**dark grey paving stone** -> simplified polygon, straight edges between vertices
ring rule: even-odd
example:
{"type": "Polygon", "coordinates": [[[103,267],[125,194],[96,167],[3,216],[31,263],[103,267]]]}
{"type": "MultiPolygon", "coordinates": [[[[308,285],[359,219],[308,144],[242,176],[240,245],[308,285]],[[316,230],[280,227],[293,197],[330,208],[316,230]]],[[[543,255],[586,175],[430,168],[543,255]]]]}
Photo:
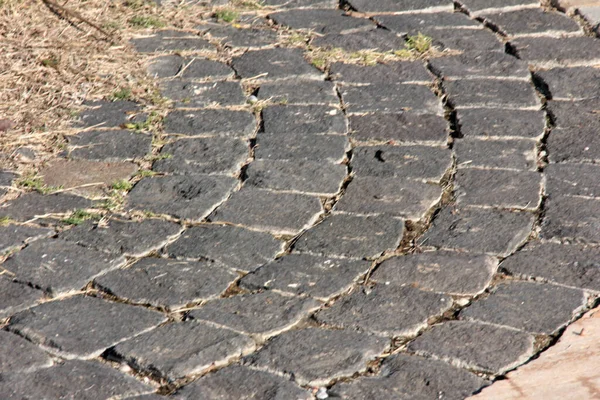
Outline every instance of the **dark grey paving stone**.
{"type": "Polygon", "coordinates": [[[89,282],[98,276],[124,265],[126,261],[124,257],[119,257],[79,246],[73,243],[57,239],[38,240],[30,244],[24,249],[8,258],[1,266],[13,274],[12,279],[38,287],[53,296],[80,290],[89,282]]]}
{"type": "Polygon", "coordinates": [[[304,254],[289,254],[271,262],[252,272],[241,279],[240,286],[252,290],[269,289],[301,295],[307,295],[325,301],[350,289],[356,279],[368,271],[370,263],[362,260],[342,260],[304,254]]]}
{"type": "Polygon", "coordinates": [[[346,134],[348,129],[346,119],[343,113],[338,109],[333,107],[329,108],[321,106],[291,106],[280,105],[265,108],[262,112],[264,131],[266,133],[281,134],[288,136],[299,134],[346,134]]]}
{"type": "Polygon", "coordinates": [[[365,66],[357,64],[346,64],[339,62],[333,63],[330,67],[329,73],[331,78],[336,81],[347,83],[370,84],[389,84],[390,82],[399,83],[408,83],[429,84],[433,82],[434,78],[428,71],[421,61],[401,61],[382,64],[371,65],[365,66]]]}
{"type": "Polygon", "coordinates": [[[445,81],[444,84],[449,97],[449,101],[455,108],[477,108],[481,107],[496,108],[508,107],[509,108],[526,108],[535,109],[540,107],[540,101],[533,87],[529,82],[475,79],[471,80],[445,81]]]}
{"type": "Polygon", "coordinates": [[[99,100],[101,101],[88,102],[84,103],[88,108],[84,109],[79,115],[76,125],[88,127],[101,125],[102,128],[114,127],[118,127],[123,124],[129,122],[134,115],[140,111],[140,105],[134,102],[121,100],[111,101],[99,100]]]}
{"type": "Polygon", "coordinates": [[[581,29],[575,20],[570,19],[563,13],[546,11],[540,8],[533,8],[507,12],[503,12],[485,15],[484,20],[494,25],[510,36],[514,36],[528,34],[541,34],[543,33],[555,35],[566,34],[580,32],[581,29]]]}
{"type": "Polygon", "coordinates": [[[0,216],[7,217],[15,221],[27,221],[37,216],[42,216],[48,214],[63,214],[71,212],[75,210],[92,208],[93,202],[88,199],[74,195],[63,193],[45,195],[35,192],[22,193],[23,194],[0,209],[0,216]]]}
{"type": "Polygon", "coordinates": [[[19,372],[0,374],[0,379],[3,383],[0,387],[0,397],[6,399],[66,399],[93,400],[135,395],[153,392],[153,387],[142,383],[136,379],[104,364],[94,361],[89,362],[74,360],[64,362],[53,367],[39,370],[25,374],[19,372]]]}
{"type": "Polygon", "coordinates": [[[11,190],[10,188],[12,185],[13,180],[18,176],[14,173],[9,171],[0,171],[0,197],[3,196],[11,190]]]}
{"type": "Polygon", "coordinates": [[[202,220],[212,212],[216,207],[227,199],[230,194],[239,183],[236,178],[224,176],[198,175],[189,175],[185,176],[170,176],[145,178],[138,182],[130,192],[127,201],[127,206],[132,209],[170,215],[183,219],[198,222],[202,220]]]}
{"type": "Polygon", "coordinates": [[[496,259],[489,256],[474,254],[468,254],[445,251],[438,251],[434,252],[416,253],[403,256],[389,258],[379,265],[370,278],[380,283],[411,287],[454,295],[467,295],[471,296],[481,293],[489,284],[497,269],[498,263],[496,259]]]}
{"type": "Polygon", "coordinates": [[[523,171],[536,171],[537,167],[537,143],[529,139],[501,139],[487,140],[483,137],[475,139],[468,137],[467,138],[456,141],[453,147],[459,168],[469,167],[494,168],[501,168],[518,170],[523,171]]]}
{"type": "Polygon", "coordinates": [[[600,254],[599,249],[580,245],[566,245],[548,242],[533,242],[501,263],[501,268],[512,275],[539,280],[595,291],[600,291],[600,265],[598,261],[600,254]]]}
{"type": "Polygon", "coordinates": [[[449,57],[432,58],[428,61],[431,67],[436,74],[445,78],[454,79],[478,79],[482,78],[493,79],[509,79],[530,80],[531,76],[527,63],[505,53],[481,51],[468,51],[460,55],[449,57]]]}
{"type": "Polygon", "coordinates": [[[4,275],[0,277],[0,319],[8,317],[20,311],[35,305],[39,301],[43,300],[44,294],[42,291],[34,289],[27,285],[12,281],[8,276],[4,275]]]}
{"type": "Polygon", "coordinates": [[[267,100],[278,103],[291,104],[324,104],[339,105],[340,101],[338,97],[333,83],[328,81],[312,80],[305,80],[301,81],[295,81],[291,82],[285,81],[266,83],[261,84],[257,97],[262,100],[267,100]]]}
{"type": "Polygon", "coordinates": [[[200,57],[185,57],[175,54],[153,58],[147,68],[149,74],[157,78],[167,78],[177,76],[184,79],[213,79],[218,80],[232,78],[235,72],[226,64],[200,57]]]}
{"type": "Polygon", "coordinates": [[[10,225],[0,226],[0,255],[9,252],[14,249],[20,248],[25,244],[32,242],[36,240],[52,236],[56,233],[51,229],[25,225],[16,225],[8,224],[10,225]]]}
{"type": "Polygon", "coordinates": [[[530,235],[534,219],[532,214],[525,212],[515,212],[486,209],[456,209],[448,207],[440,212],[433,221],[429,230],[420,242],[425,245],[443,249],[452,249],[469,251],[477,253],[488,253],[500,256],[507,256],[516,250],[530,235]]]}
{"type": "Polygon", "coordinates": [[[373,12],[388,11],[395,12],[421,10],[436,10],[441,9],[446,10],[452,10],[452,3],[446,0],[383,0],[375,2],[367,0],[349,0],[348,2],[355,10],[363,12],[373,12]]]}
{"type": "Polygon", "coordinates": [[[481,51],[498,52],[503,53],[505,49],[504,43],[494,34],[488,30],[484,29],[459,29],[444,28],[435,30],[428,33],[432,38],[432,46],[440,50],[471,51],[481,51]]]}
{"type": "Polygon", "coordinates": [[[27,373],[35,370],[52,366],[53,362],[51,358],[37,346],[12,333],[0,329],[0,374],[9,372],[20,373],[27,373]]]}
{"type": "Polygon", "coordinates": [[[570,322],[576,314],[583,310],[587,301],[584,293],[580,290],[545,284],[530,282],[513,282],[499,284],[490,296],[473,303],[460,314],[463,318],[507,326],[537,334],[552,334],[570,322]]]}
{"type": "Polygon", "coordinates": [[[512,137],[537,138],[543,135],[546,124],[546,115],[543,111],[523,110],[513,110],[481,108],[479,109],[464,109],[458,110],[458,119],[460,123],[460,133],[465,137],[512,137]]]}
{"type": "Polygon", "coordinates": [[[247,337],[226,329],[217,328],[204,323],[190,321],[188,322],[167,324],[119,344],[113,349],[114,355],[137,370],[152,372],[170,380],[204,372],[211,368],[227,364],[230,360],[253,351],[255,347],[254,341],[247,337]]]}
{"type": "Polygon", "coordinates": [[[311,7],[312,8],[337,8],[338,4],[336,0],[264,0],[262,4],[264,5],[275,6],[283,8],[311,7]]]}
{"type": "Polygon", "coordinates": [[[200,83],[184,80],[174,79],[176,80],[164,81],[160,83],[161,92],[164,97],[171,99],[175,101],[175,107],[192,108],[202,108],[212,106],[226,106],[243,105],[247,101],[239,83],[230,81],[200,83]]]}
{"type": "Polygon", "coordinates": [[[111,131],[90,131],[82,132],[72,136],[67,137],[69,144],[69,150],[68,157],[72,159],[78,159],[113,162],[124,161],[142,158],[151,152],[152,148],[152,136],[127,130],[111,131]]]}
{"type": "Polygon", "coordinates": [[[208,400],[212,399],[233,400],[249,400],[253,399],[274,400],[294,399],[301,400],[308,400],[313,399],[312,395],[289,380],[276,375],[237,365],[234,365],[205,376],[185,386],[177,392],[174,398],[181,400],[208,400]]]}
{"type": "Polygon", "coordinates": [[[244,362],[251,366],[286,376],[293,376],[296,383],[301,385],[320,386],[326,385],[333,379],[349,376],[366,369],[367,363],[383,352],[387,348],[388,340],[352,331],[338,330],[327,330],[310,328],[287,332],[272,339],[258,352],[248,357],[244,362]]]}
{"type": "Polygon", "coordinates": [[[284,190],[307,193],[323,196],[335,196],[340,190],[342,184],[348,173],[346,165],[325,164],[321,162],[300,161],[257,160],[249,164],[246,170],[247,179],[244,184],[254,187],[277,190],[284,190]]]}
{"type": "Polygon", "coordinates": [[[294,244],[294,250],[303,253],[326,256],[361,258],[375,258],[385,251],[394,249],[398,246],[403,234],[404,226],[404,221],[384,215],[374,216],[358,216],[338,213],[331,215],[322,222],[305,232],[294,244]]]}
{"type": "Polygon", "coordinates": [[[211,26],[206,31],[210,36],[221,41],[222,44],[228,47],[255,48],[259,48],[275,44],[278,40],[277,32],[271,29],[262,29],[258,27],[247,28],[237,27],[230,25],[223,26],[211,26]]]}
{"type": "Polygon", "coordinates": [[[598,231],[600,203],[600,199],[592,199],[580,197],[562,196],[548,199],[545,205],[546,211],[542,226],[541,235],[544,238],[551,238],[575,240],[584,243],[600,243],[600,231],[598,231]]]}
{"type": "Polygon", "coordinates": [[[566,195],[592,197],[596,198],[600,197],[600,184],[597,179],[600,170],[600,166],[593,164],[549,164],[544,170],[544,174],[546,181],[545,185],[546,193],[553,198],[566,195]]]}
{"type": "Polygon", "coordinates": [[[383,29],[375,29],[368,31],[344,34],[338,34],[332,33],[314,38],[311,42],[312,47],[331,49],[341,49],[347,52],[355,52],[363,50],[372,50],[382,52],[393,51],[403,49],[406,41],[401,37],[390,31],[383,29]]]}
{"type": "Polygon", "coordinates": [[[533,211],[537,209],[542,197],[542,175],[536,172],[522,171],[481,169],[465,168],[457,171],[455,177],[455,189],[456,203],[463,206],[475,206],[496,207],[510,209],[521,209],[533,211]]]}
{"type": "Polygon", "coordinates": [[[391,15],[390,14],[374,15],[373,18],[381,25],[400,34],[414,36],[420,32],[429,36],[431,32],[440,28],[470,28],[475,29],[481,27],[480,23],[459,12],[450,12],[418,13],[411,13],[391,15]]]}
{"type": "Polygon", "coordinates": [[[535,8],[540,6],[539,1],[535,0],[462,0],[461,3],[469,12],[474,13],[478,15],[488,13],[498,12],[502,10],[520,9],[527,8],[535,8]]]}
{"type": "Polygon", "coordinates": [[[321,135],[297,133],[290,136],[284,132],[280,133],[258,133],[254,153],[255,159],[292,161],[301,160],[321,162],[325,161],[330,163],[339,164],[345,159],[347,150],[350,150],[350,144],[347,136],[335,135],[321,135]]]}
{"type": "Polygon", "coordinates": [[[250,187],[246,187],[232,195],[229,199],[210,216],[210,220],[214,222],[228,222],[271,232],[275,234],[286,234],[295,235],[300,231],[312,225],[322,211],[321,203],[318,197],[301,194],[289,193],[281,193],[250,187]]]}
{"type": "Polygon", "coordinates": [[[440,147],[418,146],[368,146],[370,147],[355,147],[351,164],[353,172],[358,176],[388,177],[407,178],[439,182],[446,172],[452,165],[451,154],[447,148],[440,147]]]}
{"type": "Polygon", "coordinates": [[[368,19],[364,18],[356,18],[346,14],[340,10],[299,9],[294,10],[284,11],[269,14],[269,18],[273,20],[276,24],[286,26],[295,29],[309,30],[318,34],[338,33],[342,34],[375,29],[376,25],[368,19]]]}
{"type": "Polygon", "coordinates": [[[453,301],[450,297],[409,287],[401,287],[389,285],[378,285],[373,288],[359,288],[350,295],[339,299],[329,308],[319,312],[314,316],[318,321],[335,327],[356,329],[373,333],[379,335],[392,337],[401,336],[412,336],[427,326],[427,320],[432,317],[441,315],[452,306],[453,301]]]}
{"type": "Polygon", "coordinates": [[[412,220],[419,220],[433,207],[440,202],[442,195],[442,188],[436,185],[395,178],[359,177],[352,180],[341,199],[335,204],[335,210],[344,212],[362,214],[385,214],[391,216],[403,217],[412,220]]]}
{"type": "Polygon", "coordinates": [[[340,85],[340,93],[349,113],[378,112],[396,112],[409,111],[419,114],[430,114],[443,115],[443,109],[440,101],[437,97],[428,87],[419,85],[388,84],[374,84],[367,86],[356,86],[340,85]]]}
{"type": "Polygon", "coordinates": [[[25,337],[29,340],[56,354],[69,359],[76,358],[92,358],[97,357],[108,348],[122,341],[140,334],[166,321],[166,317],[159,313],[142,308],[119,303],[111,303],[97,298],[82,296],[75,296],[70,298],[45,303],[14,315],[11,319],[8,329],[25,337]]]}
{"type": "Polygon", "coordinates": [[[363,400],[381,398],[390,398],[406,400],[457,399],[462,399],[466,398],[489,383],[476,375],[465,370],[453,367],[442,361],[423,358],[400,353],[386,358],[382,365],[383,370],[381,376],[360,378],[351,382],[340,382],[333,386],[329,392],[345,400],[363,400]]]}
{"type": "Polygon", "coordinates": [[[441,145],[447,144],[448,136],[448,123],[443,117],[433,114],[420,114],[408,112],[400,113],[372,113],[360,115],[353,115],[349,116],[349,122],[352,138],[356,140],[367,141],[375,140],[399,142],[404,143],[423,143],[441,145]]]}
{"type": "Polygon", "coordinates": [[[122,299],[126,299],[130,302],[141,304],[145,304],[172,309],[182,308],[189,304],[216,298],[227,289],[230,284],[237,279],[238,275],[216,263],[208,261],[198,262],[179,261],[159,258],[144,258],[128,268],[117,269],[95,279],[94,282],[96,286],[122,299]]]}
{"type": "Polygon", "coordinates": [[[189,32],[166,30],[162,30],[151,36],[131,39],[131,43],[137,52],[144,53],[174,51],[206,51],[213,52],[215,49],[208,41],[189,32]]]}
{"type": "Polygon", "coordinates": [[[194,319],[204,321],[222,326],[250,335],[259,335],[264,338],[276,335],[293,327],[321,306],[320,302],[312,299],[281,295],[271,291],[266,291],[261,293],[240,295],[211,301],[197,309],[190,311],[189,316],[194,319]]]}
{"type": "MultiPolygon", "coordinates": [[[[578,129],[583,133],[587,133],[588,130],[595,129],[600,121],[600,116],[598,116],[597,109],[600,104],[600,99],[589,99],[578,101],[547,101],[548,111],[551,116],[555,126],[554,130],[578,129]]],[[[588,141],[592,138],[586,138],[588,141]]]]}
{"type": "Polygon", "coordinates": [[[308,63],[304,57],[303,50],[296,48],[275,48],[272,49],[249,51],[242,55],[233,59],[232,65],[238,75],[242,78],[255,78],[261,75],[265,75],[256,79],[269,80],[284,78],[289,78],[322,79],[322,73],[317,69],[308,63]]]}
{"type": "Polygon", "coordinates": [[[249,156],[249,145],[243,140],[234,138],[211,137],[205,138],[182,139],[165,145],[161,150],[160,154],[172,156],[155,161],[152,167],[153,171],[182,175],[187,175],[221,173],[232,175],[237,174],[249,156]]]}
{"type": "Polygon", "coordinates": [[[178,240],[171,244],[167,249],[169,255],[183,259],[207,259],[217,261],[233,269],[245,271],[251,271],[274,259],[276,255],[282,251],[283,243],[277,240],[267,233],[253,231],[233,226],[212,224],[195,226],[185,231],[178,240]]]}
{"type": "Polygon", "coordinates": [[[178,110],[172,111],[165,117],[164,124],[165,133],[177,133],[192,136],[198,136],[216,134],[220,134],[235,137],[247,137],[252,135],[256,128],[256,121],[254,117],[250,112],[219,109],[208,109],[204,110],[178,110]]]}
{"type": "Polygon", "coordinates": [[[547,87],[547,92],[546,96],[554,100],[580,100],[596,98],[600,98],[600,69],[596,68],[582,67],[577,67],[573,68],[555,68],[544,71],[539,71],[535,73],[544,83],[547,87]]]}
{"type": "Polygon", "coordinates": [[[520,38],[511,41],[511,45],[515,48],[521,58],[532,64],[549,68],[561,66],[561,67],[591,65],[599,64],[600,60],[600,48],[597,44],[597,39],[589,37],[564,37],[560,38],[542,37],[535,38],[520,38]]]}
{"type": "Polygon", "coordinates": [[[89,221],[63,232],[59,237],[83,246],[105,251],[111,253],[121,254],[132,257],[141,257],[164,246],[168,242],[181,233],[182,227],[177,224],[157,219],[148,219],[138,222],[112,219],[107,222],[107,227],[101,227],[89,221]]]}
{"type": "Polygon", "coordinates": [[[522,364],[532,356],[535,350],[534,345],[535,337],[529,334],[511,329],[473,322],[453,321],[448,321],[442,324],[434,326],[431,330],[427,331],[408,345],[408,350],[417,354],[436,358],[449,362],[459,367],[482,371],[495,374],[501,374],[522,364]]]}

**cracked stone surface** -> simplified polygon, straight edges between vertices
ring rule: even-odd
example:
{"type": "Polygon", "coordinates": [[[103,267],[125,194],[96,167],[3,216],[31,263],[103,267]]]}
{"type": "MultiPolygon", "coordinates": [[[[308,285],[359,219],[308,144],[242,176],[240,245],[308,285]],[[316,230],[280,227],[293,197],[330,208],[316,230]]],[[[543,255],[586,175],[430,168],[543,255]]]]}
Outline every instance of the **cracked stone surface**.
{"type": "Polygon", "coordinates": [[[396,84],[373,84],[366,86],[356,86],[340,85],[340,92],[343,100],[347,107],[348,112],[352,113],[375,112],[391,112],[412,111],[417,113],[442,115],[443,112],[440,101],[430,89],[422,85],[396,84]]]}
{"type": "MultiPolygon", "coordinates": [[[[525,171],[535,171],[537,168],[537,161],[536,142],[531,140],[511,139],[502,139],[486,140],[482,138],[484,140],[468,139],[458,141],[454,148],[458,167],[489,168],[507,169],[525,171]]],[[[526,176],[533,176],[529,172],[520,172],[526,176]]]]}
{"type": "Polygon", "coordinates": [[[232,77],[235,72],[225,64],[200,57],[183,57],[175,54],[171,55],[157,57],[151,60],[147,70],[149,74],[157,78],[168,78],[176,76],[183,79],[226,79],[232,77]]]}
{"type": "Polygon", "coordinates": [[[0,318],[6,318],[16,313],[17,312],[32,306],[43,299],[44,295],[42,291],[34,289],[28,285],[15,282],[3,275],[0,275],[0,318]]]}
{"type": "Polygon", "coordinates": [[[115,101],[97,101],[84,103],[88,107],[78,115],[77,125],[88,127],[95,127],[110,128],[117,127],[129,122],[137,122],[136,113],[140,112],[140,105],[132,101],[119,100],[115,101]]]}
{"type": "Polygon", "coordinates": [[[106,131],[99,131],[93,130],[79,133],[75,135],[67,137],[69,144],[69,158],[74,159],[79,159],[110,162],[125,161],[141,158],[151,152],[151,136],[144,134],[126,130],[106,131]]]}
{"type": "Polygon", "coordinates": [[[303,160],[320,162],[325,161],[336,164],[341,163],[346,156],[346,152],[350,149],[350,144],[347,137],[339,135],[323,135],[300,133],[296,133],[291,136],[280,133],[258,133],[256,141],[256,145],[254,148],[254,155],[256,160],[266,159],[288,161],[303,160]]]}
{"type": "Polygon", "coordinates": [[[260,84],[258,95],[259,99],[288,104],[313,104],[336,105],[340,103],[336,93],[334,84],[332,82],[315,80],[305,80],[301,82],[291,82],[285,81],[260,84]]]}
{"type": "Polygon", "coordinates": [[[353,139],[363,141],[376,140],[412,143],[430,143],[436,145],[443,145],[447,140],[447,122],[440,116],[433,114],[418,114],[407,112],[402,113],[373,113],[361,115],[352,115],[348,118],[353,139]]]}
{"type": "Polygon", "coordinates": [[[86,198],[65,193],[49,194],[45,195],[35,192],[24,193],[16,199],[10,202],[0,209],[0,216],[6,217],[16,221],[26,221],[49,214],[65,214],[80,209],[87,209],[92,207],[93,202],[86,198]]]}
{"type": "Polygon", "coordinates": [[[262,116],[265,133],[293,135],[300,134],[345,134],[348,129],[346,119],[341,111],[337,108],[317,106],[297,106],[275,105],[277,106],[268,107],[262,111],[262,116]]]}
{"type": "Polygon", "coordinates": [[[51,229],[28,225],[18,225],[10,224],[5,226],[0,226],[0,253],[6,254],[12,250],[17,249],[30,242],[52,236],[56,233],[51,229]]]}
{"type": "Polygon", "coordinates": [[[529,82],[517,81],[508,81],[477,79],[471,80],[463,80],[449,81],[445,85],[450,97],[450,102],[457,108],[473,108],[477,107],[490,108],[521,108],[538,109],[540,106],[540,101],[535,91],[529,82]]]}
{"type": "Polygon", "coordinates": [[[300,49],[294,49],[276,48],[272,49],[250,51],[234,59],[232,65],[238,75],[243,78],[258,78],[264,80],[269,80],[285,78],[290,78],[321,79],[322,75],[319,70],[309,64],[300,49]]]}
{"type": "Polygon", "coordinates": [[[205,109],[203,110],[186,111],[182,110],[171,111],[165,118],[164,125],[165,133],[172,133],[181,134],[189,136],[203,136],[220,134],[221,135],[235,137],[248,137],[253,133],[256,127],[256,121],[250,112],[221,109],[205,109]]]}
{"type": "Polygon", "coordinates": [[[459,121],[461,125],[460,133],[465,137],[507,137],[536,138],[541,136],[544,132],[546,115],[543,111],[527,110],[516,110],[494,109],[481,108],[479,109],[462,109],[457,112],[459,121]]]}
{"type": "Polygon", "coordinates": [[[335,63],[331,65],[329,73],[334,80],[340,82],[362,84],[383,84],[388,83],[392,80],[397,83],[431,84],[434,78],[420,61],[402,61],[398,62],[363,66],[355,64],[335,63]]]}
{"type": "MultiPolygon", "coordinates": [[[[211,37],[220,41],[225,46],[235,48],[248,48],[257,49],[270,46],[277,40],[277,33],[268,29],[238,27],[233,25],[217,26],[209,25],[206,31],[211,37]]],[[[205,29],[205,26],[199,26],[200,29],[205,29]]]]}
{"type": "Polygon", "coordinates": [[[533,8],[531,9],[526,9],[509,12],[502,12],[484,16],[484,19],[498,27],[504,32],[511,36],[531,34],[539,34],[543,33],[557,35],[579,32],[581,29],[577,22],[558,12],[545,11],[539,8],[533,8]]]}
{"type": "Polygon", "coordinates": [[[44,352],[35,345],[12,333],[0,329],[0,346],[2,349],[2,359],[0,359],[0,374],[13,372],[28,373],[40,369],[49,367],[53,365],[52,359],[44,352]]]}
{"type": "Polygon", "coordinates": [[[544,71],[540,71],[536,73],[543,81],[547,87],[547,97],[556,100],[581,100],[597,98],[600,96],[600,71],[598,68],[578,67],[573,68],[555,68],[544,71]]]}
{"type": "Polygon", "coordinates": [[[531,77],[526,63],[510,55],[497,52],[473,51],[469,51],[454,57],[432,59],[430,63],[432,70],[438,75],[448,79],[481,79],[485,78],[492,79],[514,79],[527,80],[531,77]]]}

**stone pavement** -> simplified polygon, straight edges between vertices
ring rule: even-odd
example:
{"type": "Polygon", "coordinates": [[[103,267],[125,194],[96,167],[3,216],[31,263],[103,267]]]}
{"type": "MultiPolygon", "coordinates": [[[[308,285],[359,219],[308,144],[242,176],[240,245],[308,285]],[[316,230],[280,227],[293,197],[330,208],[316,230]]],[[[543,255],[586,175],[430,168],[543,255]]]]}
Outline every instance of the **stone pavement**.
{"type": "MultiPolygon", "coordinates": [[[[554,344],[566,327],[596,305],[600,287],[600,46],[592,11],[573,12],[573,5],[550,8],[532,0],[344,0],[266,0],[263,10],[243,13],[237,25],[204,21],[195,31],[163,30],[131,40],[170,105],[165,116],[127,100],[89,102],[77,120],[82,132],[69,138],[64,157],[42,171],[47,186],[66,186],[56,193],[25,192],[1,205],[0,247],[7,256],[0,268],[0,399],[464,399],[476,393],[554,344]],[[431,37],[436,50],[423,59],[366,65],[338,62],[323,67],[308,51],[361,53],[402,49],[418,32],[431,37]]],[[[7,170],[0,177],[5,191],[19,178],[7,170]]],[[[598,377],[584,380],[593,394],[585,398],[598,398],[598,377]]],[[[549,386],[562,378],[553,374],[549,386]]]]}

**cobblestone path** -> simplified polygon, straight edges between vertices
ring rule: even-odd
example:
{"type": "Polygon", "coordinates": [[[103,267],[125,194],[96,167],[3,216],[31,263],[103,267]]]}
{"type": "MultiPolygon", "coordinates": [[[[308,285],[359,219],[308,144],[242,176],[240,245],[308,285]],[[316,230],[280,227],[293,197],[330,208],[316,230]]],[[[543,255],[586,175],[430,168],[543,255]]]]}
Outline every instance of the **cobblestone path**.
{"type": "MultiPolygon", "coordinates": [[[[131,41],[171,104],[158,136],[140,128],[155,116],[139,105],[126,101],[95,101],[77,120],[82,132],[69,138],[62,171],[92,174],[101,163],[113,180],[137,174],[132,189],[126,183],[102,203],[83,189],[47,194],[27,191],[0,207],[0,214],[12,222],[0,228],[0,248],[10,254],[0,269],[0,399],[8,399],[408,399],[464,399],[553,344],[565,327],[595,305],[600,288],[600,40],[594,36],[594,22],[525,0],[345,0],[265,0],[266,11],[243,13],[238,24],[205,23],[193,31],[162,30],[131,41]],[[317,58],[309,62],[306,43],[293,43],[310,29],[310,47],[353,53],[376,48],[383,51],[405,48],[405,39],[421,33],[432,38],[437,50],[429,59],[366,65],[335,62],[323,70],[317,58]],[[138,169],[150,159],[151,169],[138,169]]],[[[2,185],[10,186],[15,174],[2,173],[2,185]]]]}

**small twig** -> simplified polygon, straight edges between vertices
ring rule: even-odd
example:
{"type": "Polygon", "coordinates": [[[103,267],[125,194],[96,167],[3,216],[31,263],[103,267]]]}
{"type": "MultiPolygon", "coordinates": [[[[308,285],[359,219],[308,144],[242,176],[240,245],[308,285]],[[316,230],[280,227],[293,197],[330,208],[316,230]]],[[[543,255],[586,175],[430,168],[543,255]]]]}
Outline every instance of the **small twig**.
{"type": "Polygon", "coordinates": [[[104,30],[96,24],[90,21],[77,12],[60,5],[53,0],[42,0],[48,7],[58,9],[66,14],[76,18],[94,28],[99,31],[106,36],[113,39],[113,36],[104,30]]]}

